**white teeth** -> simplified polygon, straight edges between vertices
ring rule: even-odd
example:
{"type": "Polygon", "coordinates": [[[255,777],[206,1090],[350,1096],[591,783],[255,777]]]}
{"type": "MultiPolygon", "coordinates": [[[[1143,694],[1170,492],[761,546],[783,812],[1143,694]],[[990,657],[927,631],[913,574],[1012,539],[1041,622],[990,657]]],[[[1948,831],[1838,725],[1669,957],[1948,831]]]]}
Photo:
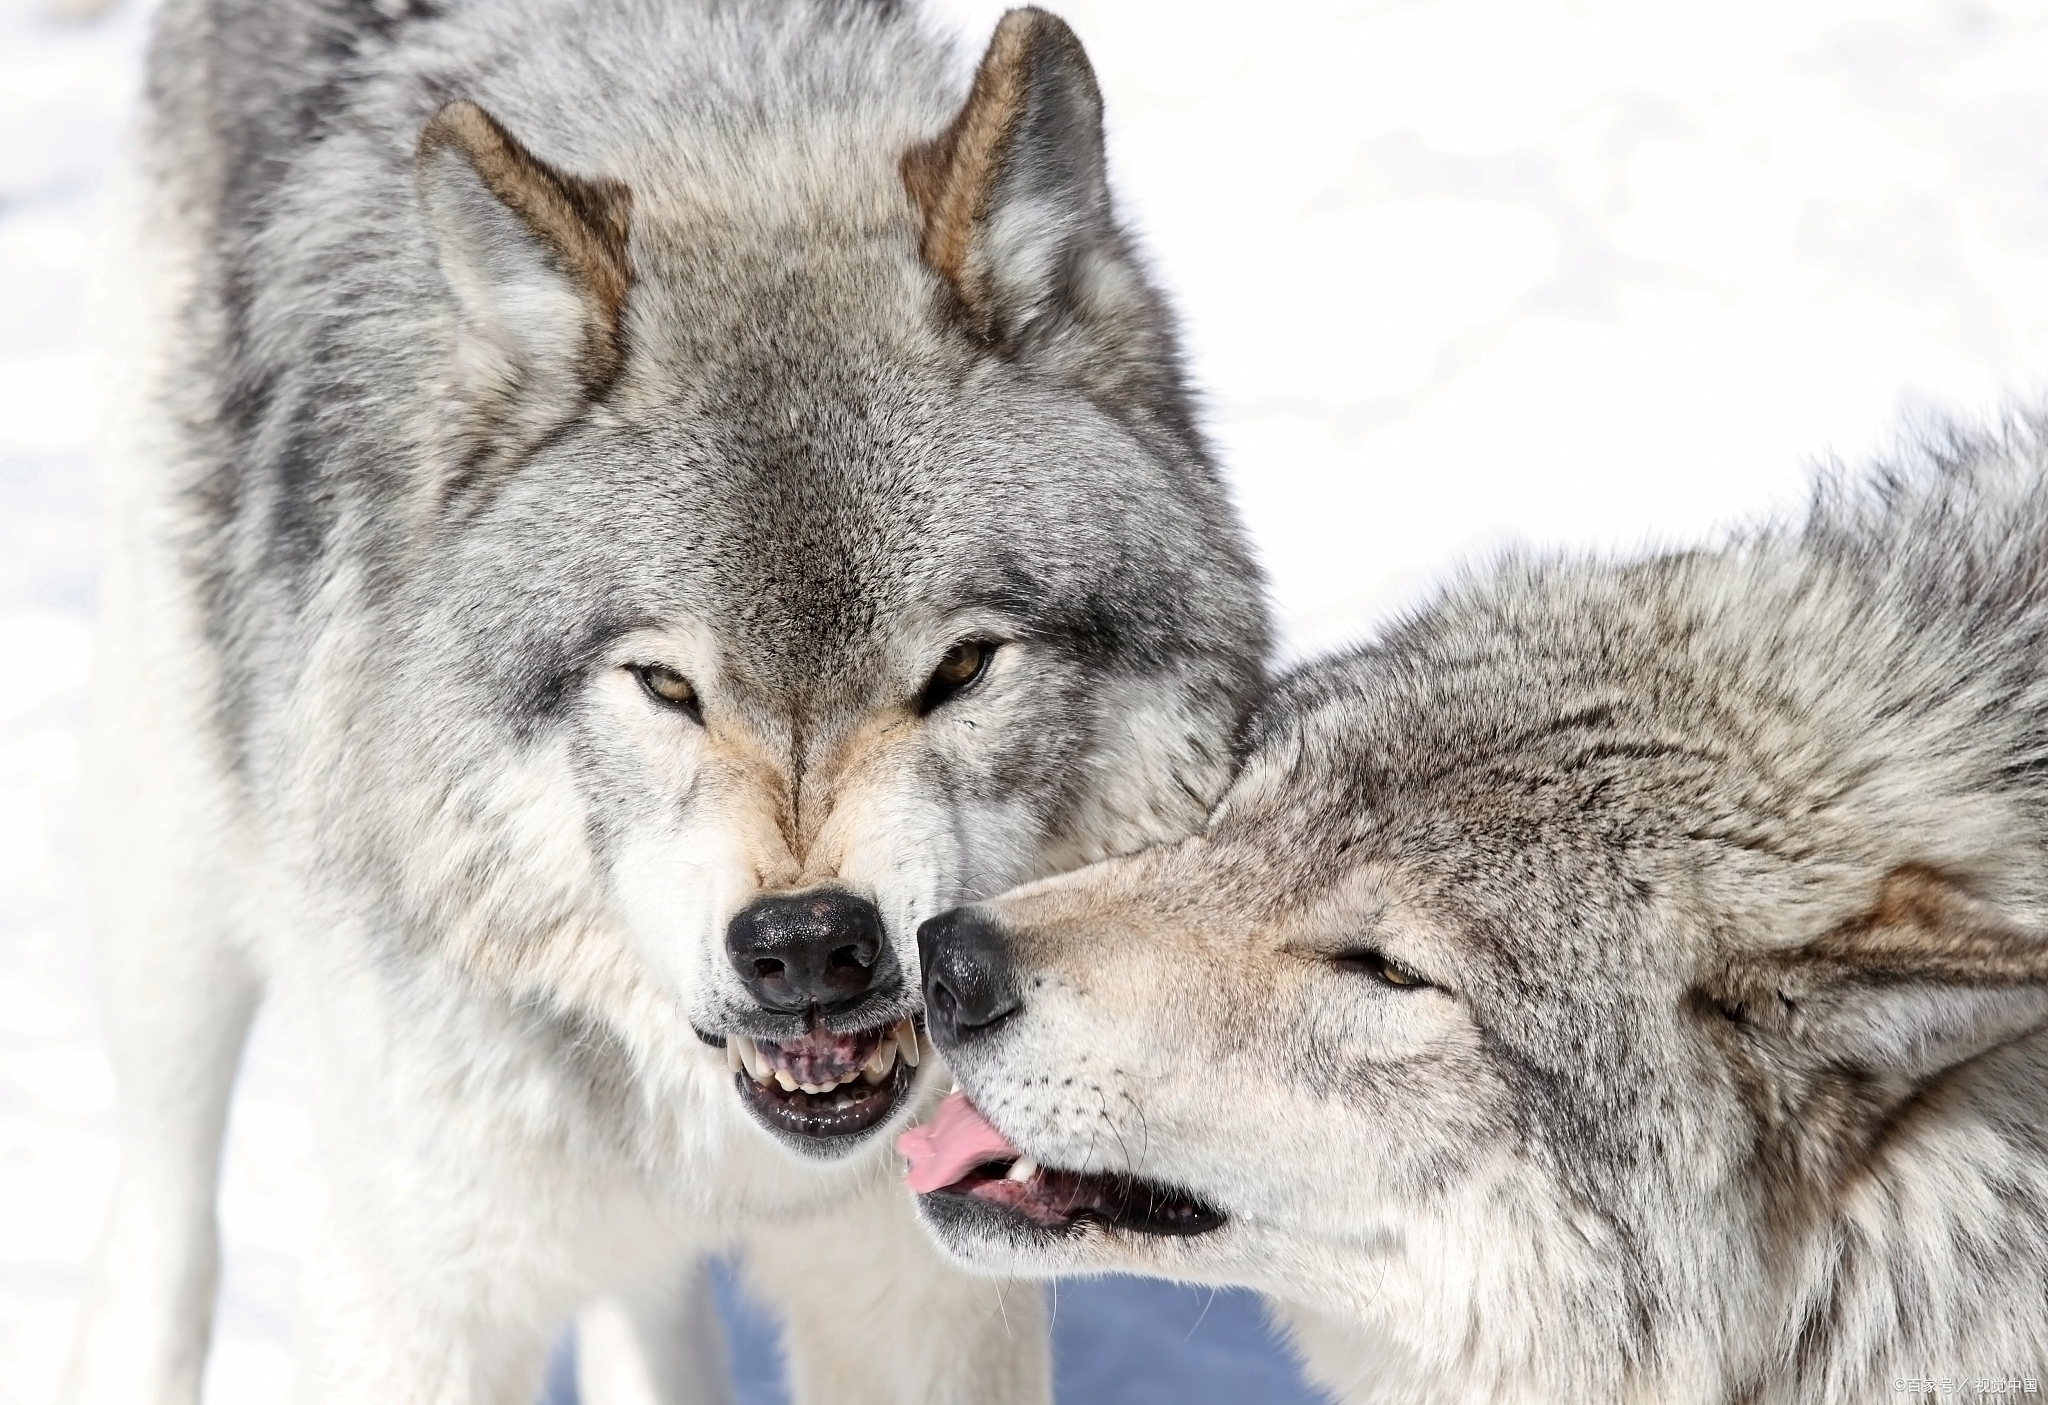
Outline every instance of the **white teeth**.
{"type": "Polygon", "coordinates": [[[891,1036],[884,1039],[860,1070],[860,1077],[870,1085],[878,1085],[888,1077],[894,1066],[899,1050],[892,1031],[891,1036]]]}
{"type": "Polygon", "coordinates": [[[735,1036],[729,1036],[723,1051],[724,1059],[729,1072],[738,1072],[744,1067],[743,1062],[735,1041],[735,1036]]]}
{"type": "Polygon", "coordinates": [[[1005,1179],[1015,1182],[1028,1182],[1037,1172],[1040,1166],[1032,1157],[1026,1156],[1019,1158],[1005,1174],[1005,1179]]]}
{"type": "Polygon", "coordinates": [[[914,1025],[907,1018],[893,1026],[860,1068],[822,1084],[800,1083],[788,1072],[773,1069],[754,1041],[745,1035],[729,1035],[725,1052],[728,1067],[736,1071],[743,1069],[760,1084],[778,1086],[785,1092],[802,1091],[816,1096],[863,1079],[869,1085],[878,1085],[889,1077],[899,1056],[914,1068],[918,1064],[920,1051],[914,1025]]]}
{"type": "Polygon", "coordinates": [[[761,1055],[754,1041],[749,1037],[742,1035],[729,1036],[728,1046],[729,1054],[736,1049],[739,1066],[758,1082],[765,1083],[771,1080],[765,1059],[761,1055]]]}

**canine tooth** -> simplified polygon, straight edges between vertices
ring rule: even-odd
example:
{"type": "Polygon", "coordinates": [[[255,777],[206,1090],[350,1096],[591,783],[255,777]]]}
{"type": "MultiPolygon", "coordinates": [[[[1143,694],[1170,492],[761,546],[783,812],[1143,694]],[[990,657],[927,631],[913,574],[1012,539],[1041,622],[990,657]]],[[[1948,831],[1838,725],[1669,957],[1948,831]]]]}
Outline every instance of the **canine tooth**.
{"type": "Polygon", "coordinates": [[[896,1041],[900,1048],[905,1062],[914,1068],[918,1066],[920,1059],[918,1036],[913,1022],[907,1018],[899,1022],[894,1032],[896,1041]]]}
{"type": "Polygon", "coordinates": [[[775,1081],[784,1092],[796,1091],[799,1086],[795,1079],[785,1071],[777,1070],[773,1076],[775,1081]]]}
{"type": "Polygon", "coordinates": [[[878,1085],[887,1078],[892,1071],[899,1052],[898,1033],[899,1027],[893,1025],[868,1058],[855,1073],[848,1074],[841,1082],[850,1084],[857,1075],[870,1086],[878,1085]]]}
{"type": "Polygon", "coordinates": [[[744,1066],[741,1054],[737,1046],[736,1037],[728,1037],[723,1053],[726,1064],[729,1072],[739,1072],[744,1066]]]}
{"type": "Polygon", "coordinates": [[[1016,1182],[1027,1182],[1039,1170],[1039,1164],[1030,1156],[1023,1156],[1018,1159],[1005,1174],[1005,1179],[1016,1182]]]}
{"type": "Polygon", "coordinates": [[[754,1041],[749,1036],[735,1035],[730,1038],[729,1047],[736,1046],[743,1068],[758,1082],[768,1082],[770,1077],[765,1061],[760,1054],[754,1041]]]}

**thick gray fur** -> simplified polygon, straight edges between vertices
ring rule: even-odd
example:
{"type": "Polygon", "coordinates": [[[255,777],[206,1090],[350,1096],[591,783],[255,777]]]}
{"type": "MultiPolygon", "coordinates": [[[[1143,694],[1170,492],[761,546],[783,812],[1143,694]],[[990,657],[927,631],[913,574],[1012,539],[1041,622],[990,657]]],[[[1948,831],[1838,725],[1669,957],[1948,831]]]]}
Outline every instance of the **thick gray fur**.
{"type": "MultiPolygon", "coordinates": [[[[878,1019],[916,1014],[916,924],[953,903],[1188,830],[1220,793],[1268,639],[1259,583],[1184,388],[1172,323],[1107,199],[1095,83],[1055,20],[1033,17],[1035,73],[1061,85],[993,197],[1006,243],[973,246],[992,291],[973,315],[920,253],[921,218],[900,163],[960,111],[968,73],[911,9],[885,0],[167,0],[125,200],[129,389],[115,465],[97,771],[103,969],[127,1141],[67,1400],[196,1400],[215,1281],[213,1189],[233,1063],[258,998],[276,997],[307,1043],[330,1211],[294,1326],[303,1398],[524,1402],[549,1339],[582,1302],[617,1295],[607,1339],[664,1332],[703,1299],[680,1264],[731,1249],[789,1328],[800,1400],[1043,1400],[1048,1387],[1035,1297],[955,1275],[916,1233],[885,1151],[909,1104],[858,1153],[829,1164],[792,1156],[743,1115],[722,1050],[700,1041],[759,1017],[719,945],[731,913],[760,891],[838,884],[876,901],[907,985],[878,1019]],[[457,103],[473,103],[574,188],[628,198],[630,284],[613,341],[578,270],[421,132],[457,103]],[[913,704],[938,658],[963,634],[1001,643],[974,693],[926,715],[913,704]],[[634,664],[688,673],[704,706],[701,727],[639,690],[634,664]]],[[[643,1339],[638,1370],[667,1399],[716,1397],[712,1374],[643,1339]]]]}
{"type": "Polygon", "coordinates": [[[1021,1006],[990,1038],[946,1049],[964,1088],[995,1124],[1044,1167],[1139,1175],[1193,1194],[1230,1219],[1206,1236],[1158,1240],[1089,1226],[1057,1236],[935,1196],[931,1220],[959,1255],[989,1269],[1119,1269],[1257,1286],[1276,1296],[1317,1374],[1347,1401],[1606,1400],[1814,1405],[1918,1397],[1946,1377],[1966,1392],[2048,1377],[2048,422],[2018,415],[1997,432],[1944,431],[1869,476],[1831,475],[1804,523],[1744,534],[1728,547],[1617,561],[1525,553],[1472,572],[1375,644],[1297,669],[1257,715],[1247,764],[1201,836],[1049,880],[980,909],[1006,932],[1021,1006]]]}

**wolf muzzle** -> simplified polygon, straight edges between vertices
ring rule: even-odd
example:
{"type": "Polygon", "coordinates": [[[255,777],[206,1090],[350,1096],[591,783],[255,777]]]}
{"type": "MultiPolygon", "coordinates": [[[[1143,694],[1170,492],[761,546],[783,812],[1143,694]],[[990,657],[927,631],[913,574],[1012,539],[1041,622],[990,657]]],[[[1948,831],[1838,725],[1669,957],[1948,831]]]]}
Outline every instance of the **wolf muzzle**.
{"type": "Polygon", "coordinates": [[[975,909],[961,907],[923,922],[918,934],[928,1027],[934,1042],[944,1049],[990,1033],[1023,1008],[1017,986],[1011,942],[996,921],[975,909]]]}

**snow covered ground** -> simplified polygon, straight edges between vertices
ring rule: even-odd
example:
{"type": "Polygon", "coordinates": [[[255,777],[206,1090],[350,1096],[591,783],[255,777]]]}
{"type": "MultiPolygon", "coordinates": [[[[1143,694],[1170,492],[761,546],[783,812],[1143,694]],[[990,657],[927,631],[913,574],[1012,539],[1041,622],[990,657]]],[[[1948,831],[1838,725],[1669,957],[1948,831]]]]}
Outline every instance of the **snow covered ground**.
{"type": "MultiPolygon", "coordinates": [[[[2039,388],[2048,332],[2048,6],[1915,0],[1460,0],[1080,0],[1060,6],[1089,42],[1109,98],[1116,179],[1188,321],[1197,373],[1297,653],[1353,639],[1417,596],[1447,563],[1512,539],[1622,547],[1702,537],[1718,525],[1798,502],[1810,462],[1833,452],[1853,461],[1934,407],[1981,415],[2039,388]]],[[[49,1399],[112,1164],[108,1080],[90,1008],[73,819],[96,555],[90,448],[96,405],[82,343],[83,272],[94,201],[135,85],[143,0],[86,25],[55,18],[51,0],[0,0],[0,1402],[49,1399]]],[[[261,1025],[235,1112],[224,1204],[229,1266],[208,1399],[221,1404],[282,1398],[296,1256],[317,1201],[289,1031],[261,1025]]],[[[1290,1387],[1247,1302],[1172,1289],[1102,1284],[1062,1290],[1062,1392],[1069,1401],[1278,1400],[1290,1387]]],[[[945,15],[977,42],[1002,6],[995,0],[947,0],[945,15]]],[[[760,1325],[741,1322],[757,1387],[769,1368],[760,1325]]]]}

